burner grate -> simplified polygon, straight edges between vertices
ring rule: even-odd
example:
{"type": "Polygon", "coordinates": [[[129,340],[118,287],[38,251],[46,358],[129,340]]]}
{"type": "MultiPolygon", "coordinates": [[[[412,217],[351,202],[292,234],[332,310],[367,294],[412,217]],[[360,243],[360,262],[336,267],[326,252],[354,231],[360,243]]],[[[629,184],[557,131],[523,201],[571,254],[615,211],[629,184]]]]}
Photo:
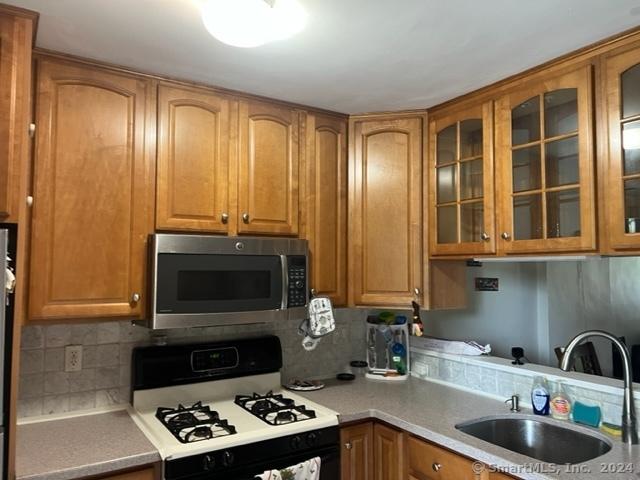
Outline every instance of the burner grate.
{"type": "Polygon", "coordinates": [[[316,417],[315,411],[308,409],[303,405],[296,405],[292,399],[287,398],[280,394],[274,394],[271,390],[267,394],[261,395],[254,393],[251,395],[237,395],[235,399],[235,403],[270,425],[279,425],[297,422],[307,420],[316,417]]]}
{"type": "Polygon", "coordinates": [[[157,409],[156,416],[167,429],[182,443],[190,443],[233,434],[236,434],[236,429],[233,425],[229,425],[227,420],[221,419],[216,411],[212,411],[209,406],[203,406],[201,402],[197,402],[192,407],[185,407],[179,403],[178,408],[171,408],[161,407],[157,409]]]}

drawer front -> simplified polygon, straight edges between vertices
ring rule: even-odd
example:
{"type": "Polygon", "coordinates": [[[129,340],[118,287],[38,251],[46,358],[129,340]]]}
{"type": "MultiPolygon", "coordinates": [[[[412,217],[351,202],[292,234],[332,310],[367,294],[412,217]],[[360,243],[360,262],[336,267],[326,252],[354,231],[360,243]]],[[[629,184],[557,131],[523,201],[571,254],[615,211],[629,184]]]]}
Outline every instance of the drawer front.
{"type": "Polygon", "coordinates": [[[482,476],[473,472],[472,468],[473,462],[467,458],[459,456],[449,451],[423,441],[414,437],[408,437],[409,473],[409,477],[413,480],[479,480],[482,476]]]}

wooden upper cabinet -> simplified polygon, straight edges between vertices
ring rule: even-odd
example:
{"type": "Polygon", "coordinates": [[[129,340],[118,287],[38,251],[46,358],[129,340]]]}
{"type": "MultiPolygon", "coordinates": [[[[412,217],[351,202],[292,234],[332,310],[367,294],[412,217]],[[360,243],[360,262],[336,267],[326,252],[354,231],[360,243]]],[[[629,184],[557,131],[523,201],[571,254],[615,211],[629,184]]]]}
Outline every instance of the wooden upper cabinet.
{"type": "Polygon", "coordinates": [[[640,46],[637,44],[632,47],[605,57],[603,64],[605,100],[607,120],[609,145],[605,198],[606,205],[605,228],[610,247],[615,250],[640,249],[640,46]]]}
{"type": "Polygon", "coordinates": [[[532,84],[527,84],[500,98],[496,104],[496,189],[499,204],[497,218],[499,237],[498,250],[504,253],[517,253],[593,251],[596,247],[593,140],[591,65],[586,65],[567,73],[532,84]]]}
{"type": "Polygon", "coordinates": [[[17,222],[21,180],[21,171],[23,164],[27,162],[29,145],[28,131],[30,119],[31,54],[33,37],[33,20],[24,13],[19,13],[11,7],[0,6],[0,92],[0,168],[0,222],[17,222]]]}
{"type": "Polygon", "coordinates": [[[240,125],[238,177],[238,234],[249,234],[298,235],[298,171],[299,113],[292,109],[264,102],[252,101],[241,101],[239,108],[239,121],[240,125]]]}
{"type": "Polygon", "coordinates": [[[423,116],[352,119],[350,123],[351,151],[350,174],[349,231],[350,305],[360,305],[409,306],[416,296],[414,288],[423,291],[422,224],[422,180],[423,116]]]}
{"type": "Polygon", "coordinates": [[[305,193],[306,198],[305,205],[306,214],[305,237],[309,242],[311,273],[311,287],[317,295],[328,295],[335,306],[347,305],[346,255],[347,241],[347,119],[316,114],[308,114],[306,118],[305,193]]]}
{"type": "Polygon", "coordinates": [[[32,230],[29,313],[30,319],[117,317],[139,317],[143,315],[147,236],[153,231],[154,153],[155,126],[154,122],[155,100],[151,81],[85,65],[45,58],[38,61],[36,104],[37,127],[34,161],[34,198],[32,230]]]}
{"type": "Polygon", "coordinates": [[[341,480],[370,480],[374,479],[374,449],[373,445],[374,439],[373,428],[373,423],[368,422],[341,428],[340,432],[341,446],[341,480]]]}
{"type": "Polygon", "coordinates": [[[431,255],[491,254],[495,252],[494,175],[493,148],[493,102],[486,103],[452,112],[445,111],[430,117],[429,128],[429,235],[431,255]]]}
{"type": "Polygon", "coordinates": [[[162,84],[158,90],[158,133],[156,229],[227,233],[229,220],[229,189],[230,117],[230,101],[207,90],[162,84]]]}

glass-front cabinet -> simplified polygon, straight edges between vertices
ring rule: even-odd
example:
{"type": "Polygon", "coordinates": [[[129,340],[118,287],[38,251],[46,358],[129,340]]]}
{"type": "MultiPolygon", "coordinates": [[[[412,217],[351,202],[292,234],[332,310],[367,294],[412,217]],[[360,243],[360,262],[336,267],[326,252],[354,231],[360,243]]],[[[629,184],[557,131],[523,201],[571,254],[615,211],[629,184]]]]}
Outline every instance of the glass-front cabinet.
{"type": "Polygon", "coordinates": [[[593,141],[591,67],[586,66],[569,73],[524,86],[500,98],[496,104],[496,188],[498,199],[497,222],[499,237],[498,251],[502,253],[519,253],[587,251],[596,249],[593,141]]]}
{"type": "Polygon", "coordinates": [[[492,101],[453,112],[446,111],[438,112],[431,117],[429,127],[429,181],[430,255],[495,254],[493,144],[493,110],[492,101]]]}
{"type": "Polygon", "coordinates": [[[607,168],[606,207],[605,225],[610,247],[615,250],[640,249],[640,46],[635,48],[611,55],[605,59],[604,66],[606,111],[608,116],[609,159],[607,168]]]}

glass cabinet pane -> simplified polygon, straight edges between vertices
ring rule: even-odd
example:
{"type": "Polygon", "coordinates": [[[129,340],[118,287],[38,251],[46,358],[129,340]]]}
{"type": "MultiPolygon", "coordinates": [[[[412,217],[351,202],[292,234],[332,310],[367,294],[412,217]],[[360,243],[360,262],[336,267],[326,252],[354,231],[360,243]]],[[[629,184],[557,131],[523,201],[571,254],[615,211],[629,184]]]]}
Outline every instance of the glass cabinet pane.
{"type": "Polygon", "coordinates": [[[460,122],[460,158],[462,159],[482,155],[483,141],[483,127],[481,119],[471,119],[460,122]]]}
{"type": "Polygon", "coordinates": [[[540,140],[540,112],[539,97],[537,96],[529,99],[512,109],[512,145],[519,145],[540,140]]]}
{"type": "Polygon", "coordinates": [[[513,207],[514,215],[513,219],[514,227],[514,239],[519,240],[538,239],[542,238],[543,227],[541,194],[517,196],[513,198],[513,207]]]}
{"type": "Polygon", "coordinates": [[[482,159],[471,160],[473,161],[460,162],[460,199],[465,200],[475,198],[479,198],[483,196],[483,163],[482,159]]]}
{"type": "Polygon", "coordinates": [[[625,233],[640,233],[640,178],[624,181],[625,218],[625,233]]]}
{"type": "Polygon", "coordinates": [[[622,142],[624,162],[624,175],[631,175],[640,173],[640,121],[633,122],[623,124],[622,138],[622,142]]]}
{"type": "Polygon", "coordinates": [[[573,237],[580,236],[580,198],[578,189],[567,190],[552,192],[547,192],[547,238],[573,237]]]}
{"type": "Polygon", "coordinates": [[[436,163],[437,165],[453,162],[456,160],[457,154],[457,126],[454,124],[444,129],[437,134],[437,142],[436,140],[437,148],[436,163]]]}
{"type": "Polygon", "coordinates": [[[545,145],[546,188],[563,185],[574,184],[579,183],[578,141],[578,136],[572,137],[550,142],[545,145]]]}
{"type": "Polygon", "coordinates": [[[455,201],[457,200],[456,191],[456,169],[455,165],[450,165],[452,166],[441,167],[437,169],[437,203],[441,204],[455,201]]]}
{"type": "Polygon", "coordinates": [[[512,162],[513,174],[513,191],[518,192],[537,189],[541,188],[541,162],[540,144],[512,151],[513,158],[512,162]]]}
{"type": "Polygon", "coordinates": [[[577,132],[578,123],[577,88],[567,88],[549,92],[544,95],[544,103],[545,137],[547,138],[577,132]]]}
{"type": "Polygon", "coordinates": [[[621,77],[622,89],[622,118],[628,118],[640,114],[640,65],[636,65],[623,73],[621,77]]]}
{"type": "Polygon", "coordinates": [[[480,242],[484,227],[483,204],[480,200],[480,202],[466,203],[461,205],[461,242],[480,242]]]}
{"type": "Polygon", "coordinates": [[[457,205],[451,205],[453,206],[437,207],[437,241],[442,244],[451,243],[457,243],[457,205]]]}

